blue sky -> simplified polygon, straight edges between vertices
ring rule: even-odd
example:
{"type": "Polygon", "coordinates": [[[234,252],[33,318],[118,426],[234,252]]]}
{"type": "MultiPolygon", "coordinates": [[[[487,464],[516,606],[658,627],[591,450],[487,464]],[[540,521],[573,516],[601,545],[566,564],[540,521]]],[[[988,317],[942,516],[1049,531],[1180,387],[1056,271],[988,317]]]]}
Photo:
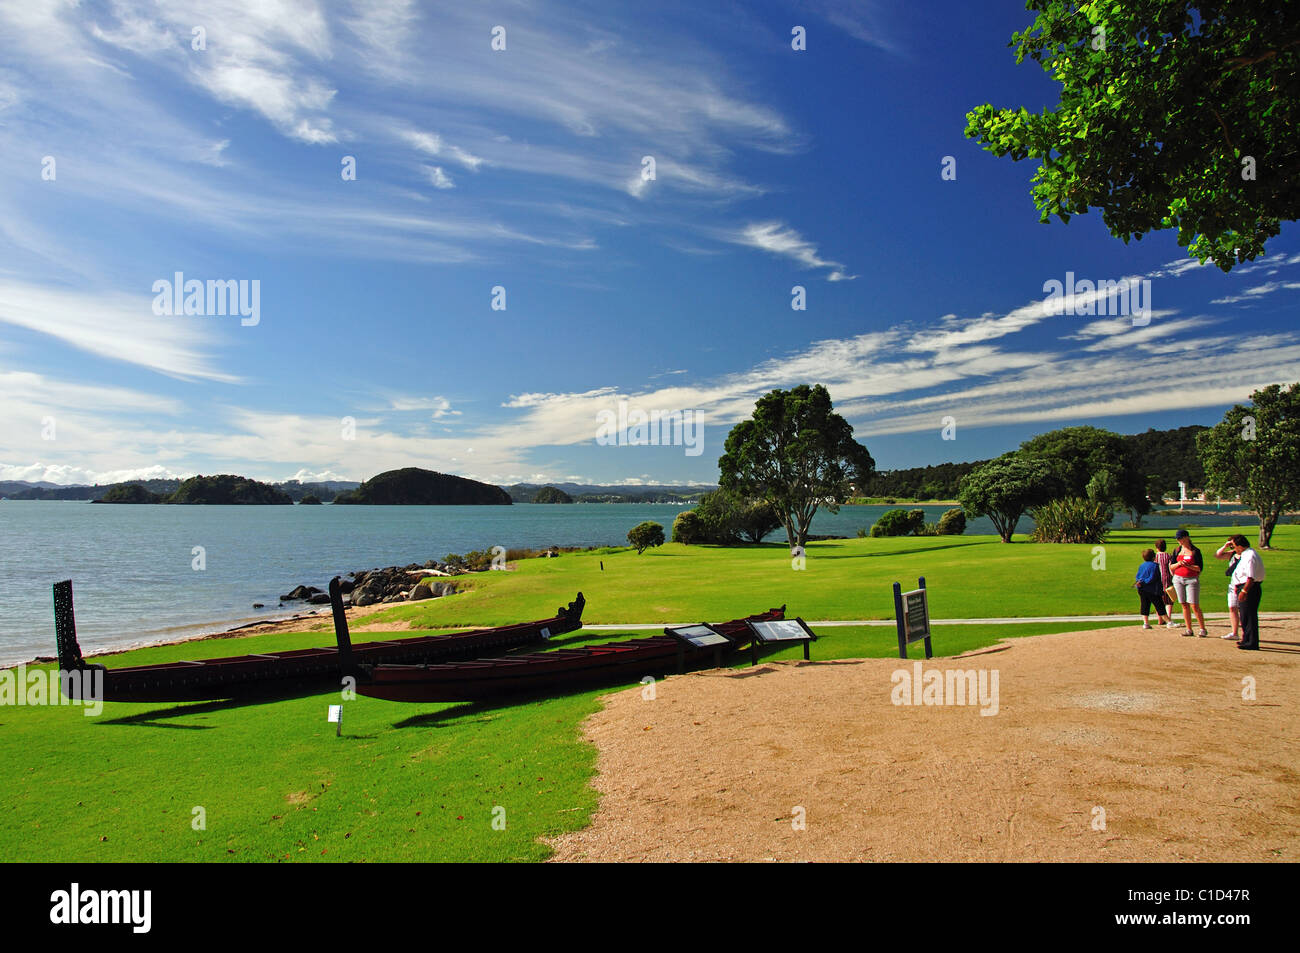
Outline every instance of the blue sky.
{"type": "Polygon", "coordinates": [[[1017,66],[1006,42],[1028,17],[1018,2],[895,4],[838,0],[780,3],[317,3],[312,2],[0,3],[0,478],[84,482],[229,471],[265,479],[362,478],[411,464],[498,482],[712,482],[727,430],[769,389],[821,381],[883,469],[993,456],[1046,429],[1086,422],[1125,432],[1214,421],[1259,385],[1300,380],[1300,339],[1293,316],[1300,283],[1300,240],[1288,225],[1263,259],[1227,274],[1192,263],[1164,232],[1125,246],[1093,214],[1042,226],[1028,194],[1033,165],[992,158],[962,137],[965,111],[978,104],[1051,106],[1057,90],[1033,63],[1017,66]],[[1047,313],[1042,285],[1069,272],[1089,280],[1150,279],[1152,320],[1047,313]],[[693,411],[703,423],[703,448],[598,445],[598,416],[624,400],[645,411],[693,411]],[[153,286],[180,271],[187,279],[259,282],[258,323],[230,315],[155,315],[153,286]],[[791,310],[793,286],[806,288],[806,311],[791,310]],[[793,27],[805,27],[807,49],[790,49],[793,27]],[[956,159],[956,179],[940,178],[943,156],[956,159]],[[940,439],[944,416],[956,420],[956,440],[940,439]],[[495,26],[505,27],[505,50],[491,49],[495,26]],[[505,310],[492,310],[493,288],[505,288],[505,310]],[[355,158],[356,179],[342,177],[345,156],[355,158]]]}

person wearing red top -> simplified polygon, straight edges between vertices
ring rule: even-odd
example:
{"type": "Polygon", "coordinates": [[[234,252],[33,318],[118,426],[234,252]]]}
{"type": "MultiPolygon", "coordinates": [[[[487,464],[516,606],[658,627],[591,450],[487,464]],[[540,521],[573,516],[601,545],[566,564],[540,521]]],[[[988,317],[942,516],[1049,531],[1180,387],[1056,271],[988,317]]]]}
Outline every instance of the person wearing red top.
{"type": "Polygon", "coordinates": [[[1193,635],[1192,620],[1193,609],[1199,625],[1199,635],[1203,638],[1208,636],[1203,613],[1200,607],[1199,598],[1200,575],[1203,569],[1203,558],[1199,549],[1193,545],[1189,533],[1181,528],[1175,535],[1180,547],[1171,558],[1173,583],[1178,599],[1182,607],[1186,629],[1182,634],[1189,637],[1193,635]]]}

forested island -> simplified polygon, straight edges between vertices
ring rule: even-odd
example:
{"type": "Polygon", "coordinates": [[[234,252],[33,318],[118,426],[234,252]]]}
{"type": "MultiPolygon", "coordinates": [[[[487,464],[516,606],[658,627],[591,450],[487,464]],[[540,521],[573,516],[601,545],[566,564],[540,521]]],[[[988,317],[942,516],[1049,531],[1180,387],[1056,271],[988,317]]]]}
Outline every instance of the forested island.
{"type": "Polygon", "coordinates": [[[548,485],[540,489],[533,497],[532,502],[540,504],[571,504],[575,501],[568,493],[553,486],[548,485]]]}
{"type": "Polygon", "coordinates": [[[139,484],[122,484],[114,486],[92,503],[223,505],[292,505],[293,501],[288,494],[271,485],[240,476],[224,474],[212,476],[196,476],[183,481],[169,494],[156,493],[139,484]]]}
{"type": "Polygon", "coordinates": [[[334,501],[335,505],[354,504],[377,505],[510,505],[512,501],[510,494],[500,487],[461,477],[412,467],[384,472],[362,483],[357,489],[339,494],[334,501]]]}

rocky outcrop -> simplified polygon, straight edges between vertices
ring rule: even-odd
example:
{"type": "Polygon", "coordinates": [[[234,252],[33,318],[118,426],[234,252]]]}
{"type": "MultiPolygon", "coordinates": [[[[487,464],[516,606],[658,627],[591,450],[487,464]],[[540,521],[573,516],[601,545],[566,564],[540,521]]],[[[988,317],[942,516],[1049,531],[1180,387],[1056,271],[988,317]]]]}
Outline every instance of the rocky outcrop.
{"type": "MultiPolygon", "coordinates": [[[[461,569],[430,559],[423,566],[415,563],[407,565],[357,571],[340,578],[340,588],[345,604],[360,606],[437,598],[456,593],[459,589],[454,582],[423,582],[431,575],[451,576],[463,574],[461,569]]],[[[281,597],[281,601],[300,601],[322,605],[330,603],[328,593],[314,586],[301,585],[281,597]]]]}

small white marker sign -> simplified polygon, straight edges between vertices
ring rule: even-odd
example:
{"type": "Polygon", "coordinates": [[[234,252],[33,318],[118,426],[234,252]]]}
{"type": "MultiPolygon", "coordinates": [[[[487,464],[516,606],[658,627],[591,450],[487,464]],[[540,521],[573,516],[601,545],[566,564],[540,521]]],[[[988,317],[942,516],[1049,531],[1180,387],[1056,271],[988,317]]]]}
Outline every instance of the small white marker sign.
{"type": "Polygon", "coordinates": [[[337,723],[341,721],[341,705],[330,705],[328,711],[328,723],[337,723]]]}

